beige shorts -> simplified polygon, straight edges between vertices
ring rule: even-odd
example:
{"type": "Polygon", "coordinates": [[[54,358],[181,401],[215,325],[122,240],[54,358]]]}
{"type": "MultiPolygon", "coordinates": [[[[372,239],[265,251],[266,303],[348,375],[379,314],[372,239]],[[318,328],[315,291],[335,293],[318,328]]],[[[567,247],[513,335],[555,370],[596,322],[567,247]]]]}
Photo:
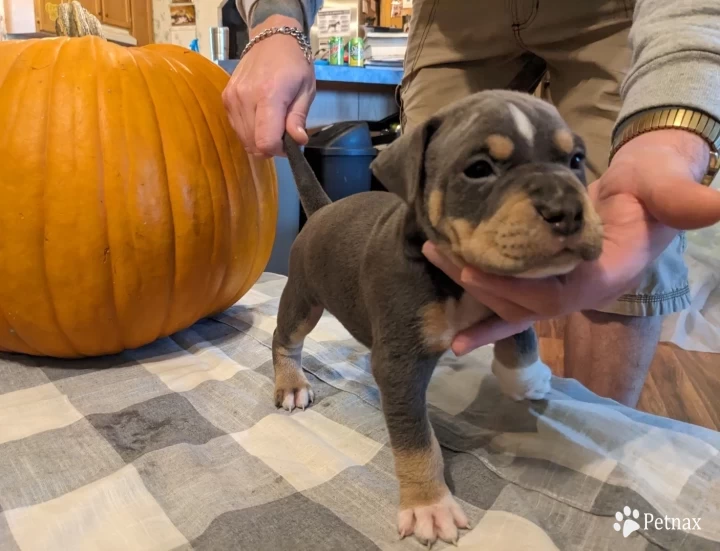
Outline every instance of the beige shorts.
{"type": "MultiPolygon", "coordinates": [[[[620,109],[619,87],[630,63],[628,37],[632,16],[632,0],[489,0],[485,1],[451,0],[414,0],[413,19],[405,62],[406,72],[401,88],[401,110],[403,127],[407,129],[425,120],[446,104],[483,89],[506,88],[522,68],[521,55],[531,52],[543,58],[548,64],[549,88],[544,94],[556,107],[571,127],[584,138],[588,151],[588,181],[595,180],[607,167],[611,134],[620,109]]],[[[682,310],[690,304],[687,268],[683,258],[686,246],[685,236],[681,233],[647,270],[642,283],[632,292],[605,307],[601,311],[633,316],[664,315],[682,310]]]]}

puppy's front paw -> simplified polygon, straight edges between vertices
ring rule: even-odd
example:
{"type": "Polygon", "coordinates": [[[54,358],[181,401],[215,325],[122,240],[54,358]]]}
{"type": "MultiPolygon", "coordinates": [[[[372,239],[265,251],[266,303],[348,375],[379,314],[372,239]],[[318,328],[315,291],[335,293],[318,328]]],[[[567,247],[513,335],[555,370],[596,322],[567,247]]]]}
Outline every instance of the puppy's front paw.
{"type": "Polygon", "coordinates": [[[430,545],[435,542],[438,538],[449,543],[456,543],[458,539],[458,528],[469,528],[468,520],[462,509],[450,493],[448,493],[433,504],[401,509],[398,515],[398,532],[402,538],[414,534],[416,538],[424,544],[430,545]]]}
{"type": "Polygon", "coordinates": [[[298,408],[303,410],[311,404],[314,400],[314,393],[308,381],[303,377],[303,381],[297,381],[293,384],[287,385],[280,385],[276,383],[275,394],[275,403],[276,407],[281,407],[288,411],[298,408]]]}
{"type": "Polygon", "coordinates": [[[492,370],[497,378],[502,391],[508,396],[517,401],[525,399],[537,400],[542,399],[551,391],[551,384],[550,384],[552,373],[548,366],[539,360],[527,367],[515,368],[509,368],[505,366],[496,359],[494,359],[492,365],[492,370]]]}

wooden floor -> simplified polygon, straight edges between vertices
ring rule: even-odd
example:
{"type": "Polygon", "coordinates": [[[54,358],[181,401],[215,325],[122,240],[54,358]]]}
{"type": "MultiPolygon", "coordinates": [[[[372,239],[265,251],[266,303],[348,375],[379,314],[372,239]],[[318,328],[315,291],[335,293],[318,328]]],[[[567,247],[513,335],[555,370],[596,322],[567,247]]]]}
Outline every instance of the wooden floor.
{"type": "MultiPolygon", "coordinates": [[[[637,408],[650,413],[691,423],[715,430],[720,430],[720,354],[690,352],[667,343],[661,343],[654,359],[637,408]]],[[[543,322],[537,326],[542,358],[552,369],[556,375],[563,376],[563,322],[556,320],[550,322],[543,322]]]]}

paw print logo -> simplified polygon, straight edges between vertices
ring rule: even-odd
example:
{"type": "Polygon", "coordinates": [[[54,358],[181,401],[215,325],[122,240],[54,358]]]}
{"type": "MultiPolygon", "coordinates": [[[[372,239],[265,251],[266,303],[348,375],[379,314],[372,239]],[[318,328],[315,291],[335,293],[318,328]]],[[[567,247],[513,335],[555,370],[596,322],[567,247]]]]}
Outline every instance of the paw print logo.
{"type": "Polygon", "coordinates": [[[618,532],[622,531],[623,538],[627,538],[631,534],[638,530],[640,526],[637,520],[639,517],[639,512],[636,508],[631,511],[630,507],[625,506],[622,512],[616,512],[615,517],[617,522],[613,524],[614,530],[618,532]]]}

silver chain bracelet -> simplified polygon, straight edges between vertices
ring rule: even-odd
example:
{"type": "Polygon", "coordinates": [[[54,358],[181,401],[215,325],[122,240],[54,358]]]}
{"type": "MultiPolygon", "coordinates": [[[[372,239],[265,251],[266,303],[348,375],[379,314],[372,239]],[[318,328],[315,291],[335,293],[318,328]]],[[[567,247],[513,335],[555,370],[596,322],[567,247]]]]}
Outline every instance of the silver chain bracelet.
{"type": "Polygon", "coordinates": [[[257,43],[271,36],[278,34],[282,34],[292,36],[298,43],[303,51],[305,57],[309,64],[313,64],[313,55],[311,46],[304,34],[300,29],[292,27],[285,26],[281,27],[273,27],[265,30],[249,41],[240,55],[241,60],[249,50],[257,43]]]}

